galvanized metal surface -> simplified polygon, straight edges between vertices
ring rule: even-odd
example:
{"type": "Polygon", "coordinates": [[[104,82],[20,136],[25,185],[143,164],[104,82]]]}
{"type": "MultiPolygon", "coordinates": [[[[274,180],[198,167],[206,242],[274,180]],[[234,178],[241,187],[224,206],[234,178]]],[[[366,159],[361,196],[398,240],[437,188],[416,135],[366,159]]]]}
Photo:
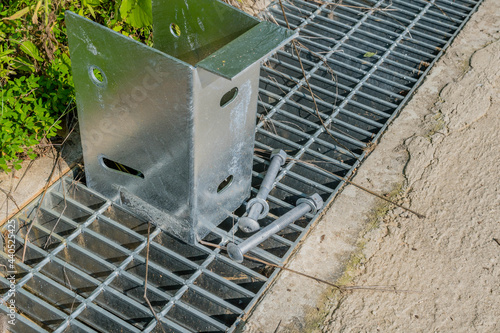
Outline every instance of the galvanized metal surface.
{"type": "Polygon", "coordinates": [[[87,186],[109,198],[125,205],[144,218],[153,221],[163,229],[192,244],[203,238],[240,205],[250,195],[252,162],[259,79],[260,60],[292,37],[293,32],[268,22],[262,22],[218,1],[159,1],[154,1],[154,32],[159,36],[154,49],[71,12],[67,12],[66,17],[87,182],[87,186]],[[197,58],[193,64],[186,63],[186,57],[197,58]]]}
{"type": "Polygon", "coordinates": [[[155,48],[194,66],[211,54],[257,25],[259,22],[244,12],[238,11],[228,4],[218,1],[174,0],[155,0],[152,7],[154,26],[154,44],[155,48]]]}
{"type": "Polygon", "coordinates": [[[321,197],[317,193],[307,198],[302,198],[298,199],[295,207],[277,219],[272,223],[263,228],[241,243],[237,245],[231,242],[226,245],[227,252],[230,258],[237,262],[242,263],[244,259],[244,255],[267,239],[284,229],[289,225],[308,213],[315,214],[318,210],[322,208],[324,203],[321,197]]]}
{"type": "Polygon", "coordinates": [[[273,188],[276,178],[280,169],[286,162],[287,156],[286,152],[280,149],[281,150],[274,150],[270,157],[270,163],[264,178],[259,187],[259,190],[256,196],[247,202],[246,209],[247,214],[245,216],[238,219],[238,225],[241,230],[247,233],[255,232],[260,229],[260,225],[257,220],[266,217],[269,212],[269,205],[266,200],[270,192],[273,188]]]}
{"type": "MultiPolygon", "coordinates": [[[[329,129],[327,133],[318,119],[295,56],[287,49],[278,51],[261,70],[256,151],[254,158],[252,190],[255,195],[264,176],[272,148],[283,148],[291,157],[278,176],[278,182],[269,195],[270,214],[259,223],[267,225],[293,207],[298,198],[317,191],[329,203],[343,184],[337,176],[349,176],[365,155],[365,149],[380,136],[392,118],[396,115],[430,68],[480,3],[472,0],[407,1],[393,0],[390,8],[397,11],[371,11],[357,7],[384,8],[389,2],[342,1],[348,8],[295,0],[291,3],[284,2],[290,23],[300,29],[301,56],[310,84],[316,95],[321,117],[329,129]]],[[[40,217],[31,231],[25,264],[17,263],[16,297],[9,296],[10,281],[0,276],[4,301],[15,300],[19,313],[13,332],[161,332],[142,297],[144,286],[147,224],[119,208],[93,191],[64,177],[44,198],[40,217]],[[53,228],[52,240],[45,246],[47,236],[53,228]]],[[[191,246],[177,240],[164,231],[153,228],[151,236],[148,296],[167,332],[220,332],[233,330],[279,271],[248,259],[241,264],[233,263],[223,250],[201,245],[191,246]]],[[[297,243],[315,220],[315,216],[307,215],[260,245],[251,255],[278,264],[285,261],[297,243]]],[[[241,242],[249,236],[238,230],[237,217],[244,213],[243,205],[204,240],[225,246],[229,241],[241,242]]],[[[38,200],[15,217],[20,224],[32,220],[38,200]]],[[[24,226],[17,235],[17,258],[22,257],[24,226]]],[[[280,24],[284,24],[280,8],[274,7],[272,11],[280,24]]],[[[8,264],[6,255],[1,253],[1,264],[8,264]]],[[[0,304],[0,312],[8,313],[6,305],[0,304]]]]}

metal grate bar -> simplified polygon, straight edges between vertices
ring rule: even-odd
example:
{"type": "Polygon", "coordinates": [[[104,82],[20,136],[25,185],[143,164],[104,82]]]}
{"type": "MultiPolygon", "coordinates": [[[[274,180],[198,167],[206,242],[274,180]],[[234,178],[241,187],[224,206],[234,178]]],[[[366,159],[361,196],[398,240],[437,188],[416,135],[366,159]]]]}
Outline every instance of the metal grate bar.
{"type": "MultiPolygon", "coordinates": [[[[90,307],[92,303],[101,293],[105,288],[105,286],[109,285],[118,275],[118,271],[123,270],[133,258],[131,254],[127,259],[123,261],[121,265],[111,274],[95,289],[93,293],[89,295],[86,299],[59,327],[55,332],[62,332],[66,327],[70,325],[70,321],[74,320],[77,316],[81,314],[86,308],[90,307]]],[[[145,240],[133,253],[139,253],[146,245],[145,240]]],[[[130,327],[130,331],[140,331],[131,327],[130,327]]],[[[86,253],[91,257],[97,257],[90,253],[86,253]]],[[[120,323],[125,326],[129,326],[128,322],[127,324],[120,323]]],[[[111,318],[112,316],[107,314],[105,315],[111,318]]],[[[101,258],[94,258],[98,260],[101,258]]],[[[157,233],[160,231],[157,229],[157,233]]],[[[84,253],[87,251],[81,251],[84,253]]]]}
{"type": "MultiPolygon", "coordinates": [[[[330,24],[334,26],[338,26],[346,28],[350,28],[349,26],[341,23],[330,20],[321,16],[317,16],[318,23],[311,24],[307,26],[317,27],[320,30],[325,30],[328,34],[337,35],[343,35],[332,28],[327,27],[323,25],[319,21],[330,24]]],[[[356,33],[358,33],[371,38],[371,40],[378,40],[387,43],[393,42],[389,39],[375,34],[373,34],[366,31],[360,30],[356,33]]],[[[373,48],[383,49],[383,47],[380,47],[373,43],[367,41],[362,38],[354,37],[353,35],[350,39],[362,44],[365,44],[373,48]]],[[[410,50],[426,57],[433,57],[429,53],[417,50],[402,45],[399,47],[410,50]]],[[[323,35],[310,29],[305,29],[307,33],[319,38],[324,38],[323,35]]],[[[395,55],[399,54],[399,52],[394,52],[395,55]]],[[[283,22],[282,20],[277,19],[278,21],[283,22]]],[[[414,60],[418,62],[415,58],[414,60]]],[[[398,34],[391,34],[394,35],[398,34]]]]}
{"type": "MultiPolygon", "coordinates": [[[[29,271],[29,273],[17,283],[17,287],[21,287],[32,277],[35,272],[39,271],[44,265],[51,261],[56,254],[65,249],[66,245],[65,243],[62,243],[50,253],[46,254],[41,262],[29,271]]],[[[81,233],[86,224],[92,223],[95,219],[97,215],[97,212],[90,216],[88,220],[81,226],[79,226],[76,231],[67,238],[68,241],[71,241],[81,233]]],[[[19,244],[24,244],[24,239],[16,235],[16,239],[19,244]]],[[[3,301],[7,301],[10,297],[7,295],[3,297],[3,301]]],[[[109,202],[101,209],[105,209],[110,204],[109,202]]],[[[29,242],[28,244],[28,248],[34,248],[29,242]]],[[[38,252],[42,250],[37,249],[38,252]]]]}
{"type": "MultiPolygon", "coordinates": [[[[332,118],[340,111],[338,110],[347,104],[347,103],[361,87],[362,83],[368,79],[368,76],[372,74],[376,69],[389,55],[391,50],[395,48],[397,44],[409,30],[418,21],[419,17],[417,17],[405,30],[405,32],[399,37],[393,43],[387,50],[379,59],[373,66],[372,68],[365,76],[356,86],[342,103],[336,108],[332,118]]],[[[324,128],[320,128],[316,134],[305,144],[303,149],[294,156],[294,159],[300,159],[304,152],[304,148],[310,146],[313,142],[315,137],[319,136],[319,134],[323,132],[324,128]]],[[[295,162],[293,161],[287,165],[277,178],[277,181],[281,180],[285,175],[291,168],[295,162]]],[[[421,15],[427,11],[431,4],[428,4],[423,10],[421,15]]],[[[330,122],[329,120],[326,120],[325,125],[328,126],[330,122]]],[[[374,6],[375,8],[381,5],[383,1],[377,3],[378,6],[374,6]]],[[[367,15],[363,16],[366,20],[367,15]]]]}
{"type": "MultiPolygon", "coordinates": [[[[389,36],[398,37],[399,33],[393,31],[389,28],[384,27],[387,26],[400,30],[402,26],[401,24],[391,22],[384,19],[377,19],[376,24],[365,23],[363,28],[358,31],[361,34],[368,36],[372,38],[383,38],[371,32],[373,30],[377,31],[389,36]],[[366,28],[370,28],[366,30],[366,28]]],[[[345,20],[350,21],[356,22],[356,19],[343,14],[326,9],[324,12],[341,18],[345,20]]],[[[427,44],[421,41],[413,39],[408,39],[406,40],[427,49],[433,50],[433,48],[427,44]]],[[[443,43],[443,40],[437,39],[431,36],[421,33],[417,31],[413,31],[412,35],[420,36],[422,37],[432,39],[440,43],[443,43]]],[[[330,19],[326,20],[332,24],[342,25],[340,26],[348,27],[348,25],[340,22],[331,21],[330,19]]],[[[347,7],[344,9],[351,12],[355,11],[347,7]]],[[[323,19],[323,16],[317,17],[323,19]]],[[[405,48],[407,46],[402,45],[400,45],[405,48]]],[[[371,17],[370,20],[374,20],[371,17]]],[[[423,55],[429,55],[428,53],[423,55]]]]}
{"type": "MultiPolygon", "coordinates": [[[[442,4],[437,5],[435,1],[432,8],[431,7],[432,15],[443,18],[444,19],[450,20],[449,14],[453,14],[463,18],[468,15],[466,14],[468,13],[460,12],[457,10],[453,9],[452,10],[453,6],[446,6],[449,4],[454,4],[451,2],[446,2],[442,4]],[[446,7],[446,15],[441,12],[440,10],[441,8],[445,9],[446,7]]],[[[422,8],[417,5],[414,5],[410,3],[406,2],[403,2],[399,0],[395,0],[394,2],[398,5],[404,6],[412,8],[415,12],[419,12],[422,8]]],[[[415,1],[421,4],[422,6],[425,2],[423,1],[415,1]]],[[[469,10],[468,8],[466,12],[469,10]]]]}
{"type": "MultiPolygon", "coordinates": [[[[306,72],[306,78],[302,78],[298,84],[285,96],[283,97],[282,101],[269,112],[271,116],[275,111],[278,108],[294,93],[305,84],[305,79],[309,79],[311,74],[312,74],[320,68],[322,64],[322,61],[318,61],[314,67],[314,68],[306,72]]],[[[341,43],[347,40],[352,33],[354,33],[355,29],[359,27],[368,17],[368,13],[363,16],[353,28],[330,50],[328,52],[324,57],[327,58],[332,54],[342,45],[341,43]]],[[[294,29],[299,31],[307,24],[310,19],[320,12],[321,9],[328,4],[324,4],[315,12],[311,14],[311,17],[299,26],[294,29]]],[[[381,6],[384,1],[380,0],[372,7],[375,9],[381,6]]],[[[257,125],[260,126],[260,123],[257,125]]]]}
{"type": "MultiPolygon", "coordinates": [[[[366,64],[366,62],[362,62],[364,61],[347,54],[343,54],[342,56],[354,62],[356,62],[362,64],[366,64]]],[[[321,44],[308,40],[308,41],[304,42],[315,46],[318,48],[324,50],[328,50],[328,47],[325,46],[321,44]]],[[[400,64],[395,63],[397,67],[398,66],[403,69],[406,69],[413,72],[413,68],[400,64]]],[[[406,78],[406,76],[396,72],[391,72],[391,74],[396,73],[393,75],[397,77],[400,76],[403,78],[406,78]]],[[[360,50],[360,52],[359,53],[363,54],[367,53],[360,50]]],[[[304,41],[304,40],[299,37],[298,39],[304,41]]],[[[308,50],[303,51],[306,52],[310,50],[308,50]]],[[[375,54],[373,57],[377,58],[376,57],[375,54]]],[[[415,78],[413,82],[416,82],[415,78]]],[[[328,59],[326,60],[330,62],[328,59]]]]}

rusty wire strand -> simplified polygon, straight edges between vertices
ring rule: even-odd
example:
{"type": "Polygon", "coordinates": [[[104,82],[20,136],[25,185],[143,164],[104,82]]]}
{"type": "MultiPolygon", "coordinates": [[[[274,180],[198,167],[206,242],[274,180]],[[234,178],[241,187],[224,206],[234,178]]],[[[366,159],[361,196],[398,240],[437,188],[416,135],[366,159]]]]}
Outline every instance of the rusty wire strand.
{"type": "MultiPolygon", "coordinates": [[[[370,290],[379,291],[402,292],[418,292],[411,290],[399,290],[392,286],[375,285],[373,286],[342,286],[325,280],[287,267],[280,265],[274,264],[262,259],[258,258],[246,254],[243,256],[249,260],[258,262],[268,266],[276,268],[296,274],[318,282],[324,284],[328,285],[342,292],[350,290],[370,290]]],[[[201,240],[198,240],[200,244],[223,250],[226,250],[227,247],[201,240]]]]}
{"type": "Polygon", "coordinates": [[[149,256],[150,242],[150,235],[151,223],[149,220],[148,223],[147,241],[146,250],[145,277],[144,288],[144,292],[143,297],[146,302],[147,303],[149,308],[160,327],[163,333],[166,333],[165,329],[164,329],[162,324],[155,311],[151,304],[147,295],[148,281],[149,256]]]}
{"type": "Polygon", "coordinates": [[[344,177],[335,174],[315,164],[297,159],[289,158],[290,160],[294,160],[295,162],[310,165],[323,171],[333,176],[362,190],[387,202],[405,210],[415,215],[420,218],[425,218],[426,216],[415,211],[409,208],[399,204],[389,199],[382,195],[375,192],[344,177]]]}
{"type": "MultiPolygon", "coordinates": [[[[317,118],[319,119],[322,126],[327,134],[340,146],[346,150],[356,159],[355,154],[347,147],[338,141],[330,132],[323,120],[320,114],[317,104],[315,96],[311,87],[304,68],[295,40],[292,40],[292,45],[295,52],[300,65],[303,77],[311,96],[315,109],[317,118]]],[[[282,0],[279,0],[279,2],[282,12],[284,18],[288,29],[290,29],[290,25],[287,18],[285,10],[283,5],[282,0]]]]}
{"type": "MultiPolygon", "coordinates": [[[[316,167],[328,173],[333,175],[338,178],[366,192],[390,203],[405,210],[414,214],[420,218],[424,218],[425,216],[404,206],[400,205],[389,199],[381,195],[362,186],[351,181],[344,177],[339,176],[324,169],[318,166],[313,164],[316,167]]],[[[296,45],[295,40],[293,40],[292,44],[295,51],[301,68],[305,83],[306,83],[315,107],[317,114],[317,116],[326,132],[339,144],[340,144],[333,136],[326,127],[324,122],[319,113],[319,111],[314,94],[308,80],[296,45]]],[[[282,0],[278,0],[282,11],[282,14],[289,29],[290,27],[285,11],[282,0]]],[[[342,146],[356,159],[357,159],[353,152],[349,148],[342,146]]],[[[297,159],[291,159],[297,162],[304,163],[304,162],[297,159]]]]}

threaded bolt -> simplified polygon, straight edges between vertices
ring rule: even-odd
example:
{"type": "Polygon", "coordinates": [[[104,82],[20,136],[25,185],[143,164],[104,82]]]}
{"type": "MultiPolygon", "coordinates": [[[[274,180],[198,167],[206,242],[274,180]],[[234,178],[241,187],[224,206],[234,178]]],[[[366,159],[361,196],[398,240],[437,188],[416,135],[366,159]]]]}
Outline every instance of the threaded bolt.
{"type": "Polygon", "coordinates": [[[271,155],[271,160],[270,165],[259,189],[257,196],[249,201],[246,208],[248,215],[239,219],[239,228],[244,232],[249,233],[257,231],[260,227],[260,226],[257,220],[266,216],[269,211],[269,206],[266,201],[267,197],[272,189],[272,186],[277,176],[281,166],[285,164],[287,156],[286,152],[282,150],[274,150],[271,155]]]}
{"type": "Polygon", "coordinates": [[[297,201],[297,206],[257,233],[253,235],[238,245],[232,242],[227,245],[227,251],[231,259],[237,262],[241,263],[245,254],[250,250],[281,230],[285,228],[290,224],[296,221],[296,220],[310,212],[314,214],[323,206],[323,201],[320,195],[317,193],[307,198],[302,198],[297,201]]]}

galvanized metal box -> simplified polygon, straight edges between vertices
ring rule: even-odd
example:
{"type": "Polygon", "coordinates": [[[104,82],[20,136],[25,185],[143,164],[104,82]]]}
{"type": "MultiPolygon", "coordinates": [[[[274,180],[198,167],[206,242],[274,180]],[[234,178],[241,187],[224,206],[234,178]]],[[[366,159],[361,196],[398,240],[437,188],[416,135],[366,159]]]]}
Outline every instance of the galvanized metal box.
{"type": "Polygon", "coordinates": [[[186,242],[193,243],[202,238],[239,206],[249,196],[250,188],[260,61],[276,48],[281,46],[293,37],[293,33],[268,22],[261,22],[219,1],[176,1],[154,0],[153,5],[154,48],[150,47],[68,11],[66,16],[84,158],[87,185],[168,231],[186,242]]]}

